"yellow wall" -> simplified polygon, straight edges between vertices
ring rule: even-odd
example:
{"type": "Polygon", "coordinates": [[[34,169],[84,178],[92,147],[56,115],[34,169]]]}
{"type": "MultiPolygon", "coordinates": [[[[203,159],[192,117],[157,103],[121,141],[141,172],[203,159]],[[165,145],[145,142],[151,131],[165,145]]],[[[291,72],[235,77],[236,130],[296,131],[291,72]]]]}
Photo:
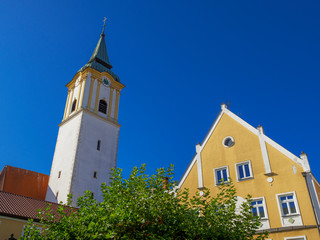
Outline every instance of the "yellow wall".
{"type": "Polygon", "coordinates": [[[268,238],[266,239],[279,240],[284,240],[285,237],[291,237],[306,236],[307,240],[315,240],[319,239],[319,232],[317,228],[312,228],[310,229],[302,230],[288,231],[284,232],[274,233],[269,234],[268,238]]]}
{"type": "Polygon", "coordinates": [[[192,167],[190,172],[184,183],[183,188],[180,189],[189,189],[190,196],[194,196],[198,189],[198,181],[197,168],[197,164],[195,163],[192,167]]]}
{"type": "MultiPolygon", "coordinates": [[[[223,114],[218,124],[201,152],[203,179],[204,187],[209,188],[211,193],[216,194],[218,189],[215,185],[214,176],[214,168],[229,166],[229,174],[236,187],[238,196],[244,197],[249,193],[253,198],[260,197],[265,197],[268,215],[271,228],[278,228],[282,227],[279,209],[277,202],[276,194],[278,194],[295,191],[304,225],[316,225],[316,222],[308,192],[304,177],[302,176],[303,168],[298,164],[294,162],[269,144],[266,145],[274,180],[271,184],[266,179],[271,176],[265,175],[265,169],[259,139],[259,137],[235,120],[226,114],[223,114]],[[237,182],[235,163],[251,160],[253,179],[237,182]],[[228,136],[232,136],[235,141],[235,145],[229,148],[222,145],[223,139],[228,136]],[[293,171],[293,164],[297,170],[295,175],[293,171]]],[[[182,189],[186,187],[190,188],[190,193],[196,192],[192,188],[198,188],[197,164],[195,163],[191,171],[182,185],[182,189]]],[[[307,239],[320,239],[317,229],[315,230],[306,230],[301,232],[317,232],[317,236],[307,239]]],[[[275,234],[275,239],[283,239],[283,236],[291,236],[284,233],[275,234]]]]}
{"type": "Polygon", "coordinates": [[[22,220],[8,217],[0,216],[0,240],[4,240],[10,238],[11,234],[14,234],[14,238],[19,239],[22,233],[23,227],[28,224],[28,221],[26,220],[22,220]]]}

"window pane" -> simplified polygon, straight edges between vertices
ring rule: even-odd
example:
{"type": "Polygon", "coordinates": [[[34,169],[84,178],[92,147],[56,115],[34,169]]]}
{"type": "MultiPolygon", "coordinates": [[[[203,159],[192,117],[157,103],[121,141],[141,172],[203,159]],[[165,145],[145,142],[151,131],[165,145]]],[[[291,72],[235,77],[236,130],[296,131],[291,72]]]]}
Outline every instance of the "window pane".
{"type": "Polygon", "coordinates": [[[222,178],[221,174],[221,170],[217,170],[216,174],[217,172],[217,179],[218,183],[220,183],[222,178]]]}
{"type": "Polygon", "coordinates": [[[253,206],[257,204],[258,203],[255,201],[250,204],[253,206]]]}
{"type": "Polygon", "coordinates": [[[287,199],[293,199],[293,195],[289,195],[288,197],[287,195],[287,199]]]}
{"type": "Polygon", "coordinates": [[[296,213],[296,210],[294,202],[290,202],[289,204],[290,208],[290,212],[292,213],[296,213]]]}
{"type": "Polygon", "coordinates": [[[253,216],[257,216],[257,208],[252,208],[252,212],[253,216]]]}
{"type": "Polygon", "coordinates": [[[251,176],[250,173],[249,164],[245,164],[244,166],[245,170],[245,173],[246,177],[250,177],[251,176]]]}
{"type": "Polygon", "coordinates": [[[288,212],[287,204],[286,203],[282,203],[282,206],[283,214],[286,215],[290,212],[288,212]]]}
{"type": "Polygon", "coordinates": [[[240,179],[244,178],[243,166],[241,164],[239,167],[238,165],[239,173],[239,177],[240,179]]]}
{"type": "Polygon", "coordinates": [[[227,173],[227,169],[223,169],[222,172],[223,170],[223,177],[224,181],[228,181],[227,173]]]}
{"type": "Polygon", "coordinates": [[[261,200],[257,202],[258,204],[262,204],[262,200],[261,200]]]}
{"type": "Polygon", "coordinates": [[[280,197],[281,202],[282,201],[286,200],[286,197],[284,196],[282,197],[280,197]]]}
{"type": "Polygon", "coordinates": [[[265,215],[263,207],[259,207],[259,214],[261,218],[265,217],[265,215]]]}

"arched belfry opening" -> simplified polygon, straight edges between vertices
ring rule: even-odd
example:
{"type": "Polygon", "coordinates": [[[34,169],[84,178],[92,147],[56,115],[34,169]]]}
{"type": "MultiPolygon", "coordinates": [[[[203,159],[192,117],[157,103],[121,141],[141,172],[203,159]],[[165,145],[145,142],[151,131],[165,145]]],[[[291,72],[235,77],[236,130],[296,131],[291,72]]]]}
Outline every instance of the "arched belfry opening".
{"type": "Polygon", "coordinates": [[[75,99],[72,104],[71,110],[71,114],[74,110],[75,112],[77,101],[76,99],[75,99]]]}
{"type": "Polygon", "coordinates": [[[101,99],[99,102],[99,112],[106,114],[107,112],[107,102],[105,100],[101,99]]]}

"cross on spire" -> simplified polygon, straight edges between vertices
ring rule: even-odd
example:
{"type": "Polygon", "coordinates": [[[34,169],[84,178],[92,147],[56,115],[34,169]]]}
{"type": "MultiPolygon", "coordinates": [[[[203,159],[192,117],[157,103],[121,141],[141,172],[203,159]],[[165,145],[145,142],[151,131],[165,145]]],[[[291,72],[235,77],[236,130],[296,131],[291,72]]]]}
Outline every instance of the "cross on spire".
{"type": "Polygon", "coordinates": [[[108,18],[104,17],[103,22],[104,23],[103,26],[103,30],[101,34],[103,36],[105,36],[104,32],[105,28],[105,23],[107,19],[108,18]]]}

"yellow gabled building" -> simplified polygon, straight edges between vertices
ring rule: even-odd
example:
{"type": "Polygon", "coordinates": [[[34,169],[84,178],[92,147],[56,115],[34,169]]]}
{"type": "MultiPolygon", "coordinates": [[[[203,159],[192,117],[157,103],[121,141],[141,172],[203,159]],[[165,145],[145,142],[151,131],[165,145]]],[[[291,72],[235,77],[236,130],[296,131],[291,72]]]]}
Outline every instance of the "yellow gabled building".
{"type": "Polygon", "coordinates": [[[181,179],[179,183],[179,188],[189,188],[191,195],[206,188],[213,194],[217,193],[219,183],[231,178],[237,190],[238,200],[242,202],[248,193],[252,196],[253,214],[260,216],[261,226],[260,231],[265,230],[269,232],[269,239],[276,240],[320,240],[319,230],[320,210],[319,204],[320,192],[320,185],[311,172],[307,156],[304,152],[298,157],[288,151],[265,135],[262,127],[255,128],[227,109],[226,105],[222,104],[220,112],[201,144],[196,145],[196,153],[181,179]]]}

